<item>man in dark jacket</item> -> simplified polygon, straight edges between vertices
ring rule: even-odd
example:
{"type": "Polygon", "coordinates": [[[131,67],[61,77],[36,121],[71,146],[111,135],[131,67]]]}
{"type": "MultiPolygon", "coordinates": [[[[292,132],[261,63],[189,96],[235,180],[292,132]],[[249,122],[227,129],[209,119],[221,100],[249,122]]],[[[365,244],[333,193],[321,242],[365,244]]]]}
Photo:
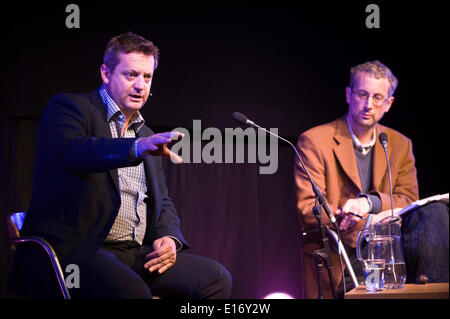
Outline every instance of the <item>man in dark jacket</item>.
{"type": "MultiPolygon", "coordinates": [[[[76,265],[80,268],[79,288],[71,289],[71,296],[111,298],[151,298],[153,293],[164,298],[229,298],[231,291],[231,276],[222,265],[209,259],[180,252],[189,247],[180,230],[180,222],[167,188],[161,162],[161,156],[170,157],[174,163],[181,163],[181,158],[169,150],[166,145],[173,139],[182,138],[182,133],[170,132],[156,134],[144,124],[144,120],[139,111],[147,101],[158,60],[158,49],[153,43],[133,33],[126,33],[113,38],[109,41],[101,68],[102,88],[89,94],[58,94],[50,100],[40,119],[37,157],[32,200],[24,223],[23,234],[42,236],[53,245],[62,263],[63,270],[68,265],[76,265]]],[[[26,297],[52,297],[57,290],[50,286],[36,251],[25,248],[16,253],[15,271],[21,274],[26,297]]]]}

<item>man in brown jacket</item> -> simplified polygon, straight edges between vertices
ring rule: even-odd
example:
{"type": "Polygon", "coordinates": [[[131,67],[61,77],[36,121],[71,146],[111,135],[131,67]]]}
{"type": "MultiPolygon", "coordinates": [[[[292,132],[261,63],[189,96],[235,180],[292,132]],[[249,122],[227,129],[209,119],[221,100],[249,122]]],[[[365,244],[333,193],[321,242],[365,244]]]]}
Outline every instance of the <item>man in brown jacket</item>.
{"type": "MultiPolygon", "coordinates": [[[[351,69],[350,85],[346,89],[346,100],[349,106],[347,114],[332,122],[312,128],[299,137],[297,146],[307,169],[316,185],[322,190],[331,210],[337,217],[341,237],[357,274],[361,276],[361,266],[355,259],[356,238],[366,222],[356,215],[366,218],[371,214],[390,209],[389,180],[384,150],[378,140],[379,133],[387,133],[389,143],[387,149],[392,172],[393,207],[403,207],[419,198],[416,170],[411,140],[400,133],[378,123],[391,107],[394,101],[393,95],[398,82],[391,70],[377,60],[359,65],[351,69]]],[[[404,237],[405,259],[411,258],[409,264],[416,269],[408,269],[408,277],[415,276],[415,272],[426,270],[435,275],[434,281],[448,281],[448,206],[442,205],[437,208],[438,213],[418,210],[413,221],[402,221],[402,232],[414,232],[415,239],[404,237]],[[435,240],[428,240],[430,245],[422,252],[412,241],[417,241],[417,235],[423,240],[433,226],[433,232],[441,231],[443,235],[435,240]],[[429,262],[436,256],[425,256],[427,250],[435,249],[443,250],[442,260],[429,262]],[[432,218],[423,214],[432,215],[438,222],[421,223],[416,221],[432,218]],[[413,255],[421,254],[419,262],[413,255]],[[430,271],[430,267],[438,270],[430,271]],[[436,227],[443,228],[437,231],[436,227]]],[[[312,212],[316,200],[310,183],[300,164],[297,160],[294,169],[297,192],[297,206],[299,219],[304,230],[317,230],[317,222],[312,212]]],[[[312,232],[304,237],[302,250],[303,264],[304,293],[306,298],[317,298],[318,292],[313,252],[320,247],[320,238],[318,232],[312,232]]],[[[338,254],[332,246],[333,278],[336,290],[342,277],[338,254]]],[[[328,274],[324,270],[322,281],[323,297],[332,297],[328,274]]],[[[332,226],[328,217],[323,213],[321,219],[322,224],[332,226]]]]}

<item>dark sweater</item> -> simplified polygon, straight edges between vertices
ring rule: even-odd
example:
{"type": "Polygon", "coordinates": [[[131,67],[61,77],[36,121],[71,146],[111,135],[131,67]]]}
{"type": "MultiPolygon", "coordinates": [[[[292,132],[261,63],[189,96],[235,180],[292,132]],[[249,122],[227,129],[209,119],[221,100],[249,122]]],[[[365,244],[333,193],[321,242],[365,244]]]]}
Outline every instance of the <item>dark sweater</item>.
{"type": "MultiPolygon", "coordinates": [[[[355,148],[355,153],[358,169],[362,187],[363,193],[367,194],[370,190],[372,185],[372,180],[373,158],[373,147],[367,154],[363,154],[355,148]]],[[[381,210],[381,200],[378,196],[374,195],[368,195],[372,203],[372,208],[371,213],[379,213],[381,210]]]]}

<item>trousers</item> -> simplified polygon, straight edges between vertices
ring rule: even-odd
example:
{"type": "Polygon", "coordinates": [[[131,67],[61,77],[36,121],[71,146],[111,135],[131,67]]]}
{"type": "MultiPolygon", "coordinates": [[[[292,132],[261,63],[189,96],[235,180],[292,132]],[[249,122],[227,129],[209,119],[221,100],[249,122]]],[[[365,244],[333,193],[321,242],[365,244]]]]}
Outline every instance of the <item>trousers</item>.
{"type": "MultiPolygon", "coordinates": [[[[67,282],[71,278],[72,287],[68,287],[72,298],[112,298],[135,299],[149,299],[155,296],[165,299],[221,299],[230,298],[232,287],[232,279],[230,274],[224,266],[215,260],[181,251],[177,253],[176,261],[174,265],[161,274],[148,272],[144,267],[146,261],[145,256],[153,250],[152,246],[141,245],[131,241],[121,241],[105,244],[95,253],[86,266],[79,270],[79,278],[72,281],[74,274],[65,273],[67,282]]],[[[14,266],[20,275],[10,277],[10,291],[22,297],[33,298],[62,298],[61,291],[57,283],[56,278],[46,255],[41,250],[32,246],[20,252],[26,254],[24,263],[18,263],[14,266]]],[[[62,265],[64,273],[66,265],[62,265]]]]}
{"type": "Polygon", "coordinates": [[[93,298],[151,298],[155,295],[165,299],[205,299],[230,298],[232,282],[230,273],[223,265],[211,259],[182,252],[177,253],[176,263],[162,274],[150,273],[144,268],[145,256],[153,250],[151,246],[141,246],[134,242],[125,241],[116,243],[106,244],[95,254],[87,266],[80,274],[80,288],[73,288],[71,293],[74,297],[93,298]]]}
{"type": "MultiPolygon", "coordinates": [[[[449,210],[448,205],[438,202],[434,202],[413,210],[403,217],[402,216],[401,236],[407,272],[407,283],[415,283],[417,274],[425,274],[429,278],[428,282],[449,282],[449,210]]],[[[346,247],[347,252],[353,268],[357,277],[363,279],[364,274],[363,263],[357,259],[355,249],[346,247]]],[[[367,244],[362,244],[362,251],[363,256],[367,255],[367,244]]]]}

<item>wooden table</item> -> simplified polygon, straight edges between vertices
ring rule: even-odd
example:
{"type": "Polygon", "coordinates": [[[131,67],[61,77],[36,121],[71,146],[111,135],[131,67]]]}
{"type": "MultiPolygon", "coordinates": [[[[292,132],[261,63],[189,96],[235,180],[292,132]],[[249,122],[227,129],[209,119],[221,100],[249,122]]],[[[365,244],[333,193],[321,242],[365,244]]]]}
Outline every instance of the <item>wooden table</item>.
{"type": "Polygon", "coordinates": [[[405,284],[403,288],[397,289],[384,290],[377,292],[367,292],[364,285],[355,288],[345,294],[344,298],[347,299],[449,299],[449,283],[428,283],[426,284],[405,284]]]}

